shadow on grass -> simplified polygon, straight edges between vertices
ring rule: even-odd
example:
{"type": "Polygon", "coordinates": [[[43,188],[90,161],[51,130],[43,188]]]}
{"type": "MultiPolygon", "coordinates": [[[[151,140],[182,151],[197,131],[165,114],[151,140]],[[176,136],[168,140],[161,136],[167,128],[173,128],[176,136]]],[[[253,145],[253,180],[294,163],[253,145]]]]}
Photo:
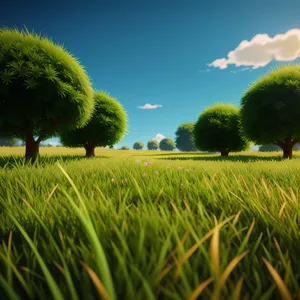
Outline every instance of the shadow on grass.
{"type": "MultiPolygon", "coordinates": [[[[166,160],[184,160],[205,161],[221,161],[242,162],[248,162],[267,161],[283,161],[284,159],[280,156],[261,156],[247,155],[249,156],[243,155],[231,155],[227,157],[215,156],[210,156],[206,155],[185,157],[175,157],[163,158],[159,158],[157,159],[166,160]]],[[[296,157],[294,158],[298,159],[300,158],[296,157]]]]}
{"type": "MultiPolygon", "coordinates": [[[[33,163],[27,162],[23,156],[0,156],[0,168],[7,169],[12,169],[17,167],[21,167],[26,165],[30,165],[38,167],[43,167],[47,165],[52,165],[58,162],[68,163],[69,162],[84,160],[89,160],[94,158],[88,158],[84,156],[77,155],[71,156],[73,155],[61,155],[63,156],[56,155],[58,156],[54,155],[52,156],[41,156],[34,162],[33,163]]],[[[110,158],[106,156],[98,156],[94,157],[97,158],[110,158]]]]}
{"type": "Polygon", "coordinates": [[[174,156],[174,155],[178,156],[195,155],[211,155],[207,153],[197,152],[170,152],[166,153],[162,152],[159,152],[156,154],[157,153],[153,154],[143,154],[133,155],[136,156],[174,156]]]}

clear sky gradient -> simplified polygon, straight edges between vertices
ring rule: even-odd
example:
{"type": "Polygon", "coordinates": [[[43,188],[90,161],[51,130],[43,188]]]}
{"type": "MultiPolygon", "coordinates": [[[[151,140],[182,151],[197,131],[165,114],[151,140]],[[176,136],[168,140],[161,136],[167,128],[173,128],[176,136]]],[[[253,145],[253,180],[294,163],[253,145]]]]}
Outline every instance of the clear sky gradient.
{"type": "Polygon", "coordinates": [[[208,66],[217,59],[226,58],[229,52],[236,49],[243,40],[251,40],[256,34],[267,34],[271,39],[278,34],[283,34],[292,29],[300,29],[300,0],[230,1],[218,0],[202,1],[177,0],[101,1],[55,1],[48,2],[44,1],[25,1],[21,3],[12,0],[10,4],[1,4],[0,17],[1,26],[16,27],[20,29],[25,25],[29,29],[47,36],[57,43],[62,43],[85,67],[92,81],[94,89],[107,91],[111,95],[117,98],[127,112],[129,121],[128,133],[116,148],[126,145],[131,148],[134,142],[141,140],[146,143],[158,134],[173,138],[177,128],[182,122],[196,121],[199,114],[204,108],[218,102],[229,102],[238,106],[241,96],[251,83],[278,64],[288,62],[278,62],[274,60],[264,66],[253,69],[257,61],[266,54],[259,52],[264,50],[253,47],[242,53],[240,59],[250,62],[248,66],[229,64],[227,68],[220,69],[224,64],[224,60],[208,66]],[[155,109],[140,109],[146,104],[161,105],[155,109]]]}

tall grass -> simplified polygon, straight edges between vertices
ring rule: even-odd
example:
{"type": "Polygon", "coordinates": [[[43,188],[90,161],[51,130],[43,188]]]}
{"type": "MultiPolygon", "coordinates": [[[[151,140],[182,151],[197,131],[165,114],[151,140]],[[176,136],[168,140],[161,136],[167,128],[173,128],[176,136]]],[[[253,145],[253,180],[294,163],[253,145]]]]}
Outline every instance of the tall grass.
{"type": "Polygon", "coordinates": [[[296,299],[300,297],[300,235],[299,226],[300,160],[282,161],[277,154],[255,156],[251,153],[239,154],[220,160],[217,155],[170,153],[151,151],[119,151],[99,149],[97,154],[102,157],[91,159],[79,158],[80,151],[66,149],[50,149],[53,153],[43,156],[35,165],[27,165],[15,152],[13,157],[3,154],[0,172],[0,293],[6,299],[209,299],[296,299]],[[153,163],[145,166],[144,161],[153,163]]]}

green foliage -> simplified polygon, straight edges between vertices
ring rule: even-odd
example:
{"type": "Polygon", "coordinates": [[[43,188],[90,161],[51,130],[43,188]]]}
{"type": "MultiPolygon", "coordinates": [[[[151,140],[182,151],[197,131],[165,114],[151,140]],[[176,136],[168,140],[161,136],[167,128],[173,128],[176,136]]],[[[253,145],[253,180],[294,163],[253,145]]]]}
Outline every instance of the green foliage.
{"type": "Polygon", "coordinates": [[[161,140],[159,144],[159,148],[162,150],[167,151],[172,151],[176,148],[174,140],[170,138],[165,138],[161,140]]]}
{"type": "Polygon", "coordinates": [[[122,150],[129,150],[131,149],[127,146],[123,146],[119,149],[122,150]]]}
{"type": "Polygon", "coordinates": [[[127,116],[121,104],[114,98],[103,92],[95,91],[94,96],[95,107],[91,118],[85,127],[61,132],[60,137],[62,144],[68,147],[83,147],[85,148],[90,147],[94,148],[98,146],[101,147],[118,143],[123,137],[127,129],[127,116]]]}
{"type": "Polygon", "coordinates": [[[15,138],[11,137],[3,137],[1,138],[0,136],[0,146],[15,146],[17,145],[17,141],[19,141],[15,138]]]}
{"type": "MultiPolygon", "coordinates": [[[[268,144],[266,145],[262,145],[259,147],[259,151],[264,152],[277,152],[281,150],[281,149],[278,145],[272,144],[268,144]]],[[[297,151],[300,150],[300,143],[298,143],[293,146],[293,150],[297,151]]]]}
{"type": "Polygon", "coordinates": [[[159,148],[159,144],[158,141],[154,140],[150,140],[149,142],[148,140],[147,146],[148,150],[157,150],[159,148]]]}
{"type": "Polygon", "coordinates": [[[293,148],[294,151],[299,151],[300,149],[300,143],[298,143],[294,145],[293,148]]]}
{"type": "Polygon", "coordinates": [[[300,124],[299,120],[300,114],[300,65],[288,65],[290,66],[279,67],[261,78],[256,82],[246,91],[241,100],[241,120],[244,132],[246,136],[257,144],[265,144],[274,143],[281,147],[284,151],[288,151],[292,149],[293,144],[300,141],[300,124]],[[285,149],[286,147],[291,149],[285,149]]]}
{"type": "Polygon", "coordinates": [[[33,137],[37,137],[37,149],[40,142],[56,134],[61,130],[84,126],[90,117],[93,107],[93,91],[88,77],[80,63],[61,46],[55,44],[51,41],[36,34],[13,29],[1,28],[0,33],[0,133],[10,136],[14,136],[24,140],[30,140],[31,146],[35,142],[33,137]]]}
{"type": "Polygon", "coordinates": [[[194,142],[197,148],[201,150],[215,152],[213,151],[221,152],[221,156],[227,156],[229,152],[246,150],[250,145],[243,136],[241,132],[240,121],[240,114],[238,108],[230,104],[217,104],[208,108],[201,113],[195,125],[193,133],[194,138],[194,142]]]}
{"type": "Polygon", "coordinates": [[[267,145],[263,145],[259,146],[259,151],[262,152],[276,152],[281,150],[281,149],[278,145],[272,144],[265,144],[267,145]]]}
{"type": "Polygon", "coordinates": [[[142,150],[144,146],[144,143],[140,141],[139,141],[135,143],[134,142],[133,149],[138,150],[142,150]]]}
{"type": "Polygon", "coordinates": [[[196,151],[197,149],[194,144],[193,141],[193,132],[195,123],[193,122],[186,122],[188,123],[181,124],[177,129],[175,133],[176,136],[175,141],[177,149],[179,149],[181,151],[196,151]]]}

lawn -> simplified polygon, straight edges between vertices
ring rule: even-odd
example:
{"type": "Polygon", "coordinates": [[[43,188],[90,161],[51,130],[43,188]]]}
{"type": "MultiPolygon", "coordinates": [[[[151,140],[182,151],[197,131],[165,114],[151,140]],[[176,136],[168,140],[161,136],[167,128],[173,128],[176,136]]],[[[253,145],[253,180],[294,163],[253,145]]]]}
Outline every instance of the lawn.
{"type": "Polygon", "coordinates": [[[26,165],[23,161],[24,147],[0,148],[0,294],[6,299],[200,299],[300,299],[300,233],[299,229],[300,207],[300,152],[296,152],[293,160],[281,160],[281,153],[265,153],[249,152],[232,154],[227,158],[220,158],[218,154],[189,153],[96,149],[97,158],[89,159],[84,158],[84,149],[40,148],[41,159],[33,165],[26,165]]]}

